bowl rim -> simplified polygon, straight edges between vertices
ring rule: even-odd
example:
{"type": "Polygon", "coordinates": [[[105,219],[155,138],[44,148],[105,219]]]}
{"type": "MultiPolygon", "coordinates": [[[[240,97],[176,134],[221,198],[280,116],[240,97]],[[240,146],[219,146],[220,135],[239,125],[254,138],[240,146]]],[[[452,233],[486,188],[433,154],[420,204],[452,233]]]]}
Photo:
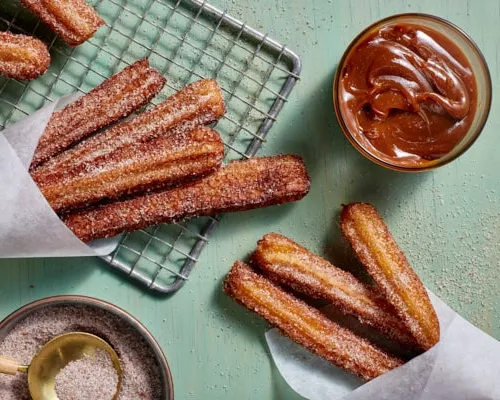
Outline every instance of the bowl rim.
{"type": "Polygon", "coordinates": [[[476,141],[482,132],[487,122],[491,109],[493,89],[491,75],[487,61],[483,53],[472,37],[461,28],[445,18],[426,13],[412,12],[391,15],[378,20],[370,24],[354,37],[345,50],[337,66],[334,77],[333,84],[333,97],[334,109],[336,116],[338,122],[344,135],[353,146],[365,157],[377,164],[386,168],[402,172],[422,172],[435,169],[450,163],[465,153],[476,141]],[[353,48],[359,41],[363,37],[371,30],[378,26],[391,20],[406,17],[424,18],[430,20],[436,21],[454,30],[468,42],[477,55],[483,71],[485,75],[486,87],[486,97],[484,105],[487,110],[480,121],[475,134],[464,147],[452,157],[444,161],[437,159],[418,167],[406,167],[401,165],[390,163],[377,157],[364,148],[352,135],[344,121],[338,99],[338,87],[342,70],[347,57],[353,48]]]}
{"type": "Polygon", "coordinates": [[[0,332],[11,324],[18,323],[32,313],[41,308],[49,306],[74,304],[72,305],[82,305],[93,306],[109,312],[125,320],[144,337],[144,338],[151,347],[160,365],[161,369],[164,373],[165,385],[168,391],[166,394],[166,400],[174,400],[174,394],[173,379],[169,364],[161,347],[149,330],[135,317],[123,309],[107,301],[88,296],[80,295],[57,295],[36,300],[26,304],[12,312],[0,321],[0,332]]]}

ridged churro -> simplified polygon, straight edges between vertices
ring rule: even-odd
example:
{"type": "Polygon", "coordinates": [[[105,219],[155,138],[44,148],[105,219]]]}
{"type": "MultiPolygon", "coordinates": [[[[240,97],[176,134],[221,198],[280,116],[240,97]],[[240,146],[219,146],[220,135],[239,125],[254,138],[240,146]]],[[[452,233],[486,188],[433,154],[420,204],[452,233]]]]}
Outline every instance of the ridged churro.
{"type": "Polygon", "coordinates": [[[112,152],[121,147],[136,143],[145,142],[161,136],[177,133],[181,131],[189,131],[200,125],[208,124],[217,120],[225,113],[225,107],[220,88],[215,80],[201,80],[187,86],[155,107],[131,119],[122,122],[105,131],[86,139],[74,147],[52,158],[36,169],[39,173],[48,173],[69,170],[82,163],[91,162],[112,152]]]}
{"type": "Polygon", "coordinates": [[[81,240],[86,241],[113,236],[124,231],[132,231],[161,223],[170,223],[197,216],[212,216],[222,212],[241,211],[299,200],[308,193],[311,184],[301,157],[288,155],[250,159],[246,161],[235,161],[209,176],[191,184],[171,190],[143,195],[132,199],[99,206],[71,213],[63,217],[63,221],[81,240]]]}
{"type": "Polygon", "coordinates": [[[402,361],[387,354],[373,345],[368,341],[332,321],[311,306],[289,294],[265,278],[257,274],[248,265],[236,261],[224,282],[224,291],[242,305],[264,318],[292,340],[336,365],[366,380],[372,379],[402,365],[402,361]]]}
{"type": "Polygon", "coordinates": [[[77,46],[92,37],[99,27],[106,24],[97,13],[85,0],[21,0],[22,4],[35,14],[67,43],[72,46],[77,46]]]}
{"type": "Polygon", "coordinates": [[[0,74],[4,75],[10,78],[21,80],[31,80],[36,78],[46,72],[50,64],[51,59],[46,45],[41,41],[33,37],[20,34],[15,34],[8,32],[0,32],[0,74]]]}
{"type": "Polygon", "coordinates": [[[382,219],[373,206],[365,203],[353,203],[343,207],[341,218],[341,230],[350,243],[359,259],[377,284],[387,300],[395,309],[398,315],[406,326],[422,349],[427,350],[438,342],[440,334],[439,323],[436,314],[425,289],[419,278],[410,266],[405,256],[396,243],[382,219]]]}
{"type": "Polygon", "coordinates": [[[140,192],[148,192],[156,189],[176,186],[205,176],[221,166],[224,153],[224,145],[218,133],[206,127],[200,127],[190,131],[158,138],[148,142],[125,146],[91,163],[83,163],[71,170],[48,175],[33,173],[32,177],[55,212],[61,212],[90,205],[94,203],[140,192]]]}
{"type": "Polygon", "coordinates": [[[391,306],[375,287],[371,287],[363,283],[347,272],[340,269],[286,237],[275,233],[268,233],[258,243],[257,248],[251,259],[271,280],[289,287],[312,298],[328,300],[345,314],[356,317],[361,323],[372,326],[389,337],[405,345],[416,347],[416,341],[406,328],[391,306]]]}
{"type": "Polygon", "coordinates": [[[147,59],[143,59],[127,67],[102,83],[90,92],[64,108],[54,113],[40,139],[31,164],[32,169],[67,148],[100,129],[113,123],[137,110],[147,104],[164,86],[166,79],[155,69],[150,67],[147,59]]]}

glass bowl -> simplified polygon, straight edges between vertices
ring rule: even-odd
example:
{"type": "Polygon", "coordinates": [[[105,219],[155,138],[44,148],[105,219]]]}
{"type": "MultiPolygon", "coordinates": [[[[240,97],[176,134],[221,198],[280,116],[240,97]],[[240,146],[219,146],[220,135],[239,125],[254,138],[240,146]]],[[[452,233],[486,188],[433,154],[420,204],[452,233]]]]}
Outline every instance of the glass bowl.
{"type": "Polygon", "coordinates": [[[452,161],[461,155],[469,148],[479,136],[486,122],[491,106],[492,87],[490,74],[484,57],[478,47],[466,33],[450,22],[435,16],[417,13],[395,15],[385,18],[369,26],[358,35],[350,44],[344,53],[338,66],[333,83],[333,97],[335,112],[340,125],[346,137],[360,153],[377,164],[393,170],[408,172],[419,172],[434,169],[452,161]],[[470,128],[462,139],[451,151],[437,159],[426,161],[414,166],[405,165],[384,154],[376,149],[363,135],[355,135],[345,122],[342,110],[339,87],[345,64],[353,50],[368,36],[381,29],[397,24],[406,24],[419,25],[438,32],[445,36],[459,47],[466,57],[471,65],[477,88],[477,104],[473,121],[470,128]]]}

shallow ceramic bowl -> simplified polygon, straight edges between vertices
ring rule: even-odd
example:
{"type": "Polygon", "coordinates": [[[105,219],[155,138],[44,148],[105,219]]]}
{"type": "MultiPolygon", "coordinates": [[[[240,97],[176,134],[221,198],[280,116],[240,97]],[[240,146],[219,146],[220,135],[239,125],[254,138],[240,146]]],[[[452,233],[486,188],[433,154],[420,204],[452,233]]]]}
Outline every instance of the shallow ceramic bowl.
{"type": "Polygon", "coordinates": [[[155,356],[155,360],[160,367],[160,374],[163,390],[159,398],[161,400],[174,400],[173,383],[170,368],[161,348],[147,328],[131,315],[122,309],[110,303],[94,298],[84,296],[68,295],[45,298],[28,304],[15,311],[0,322],[0,342],[4,339],[9,332],[20,322],[33,313],[47,307],[66,305],[83,305],[104,310],[113,314],[122,320],[123,322],[131,327],[143,337],[155,356]]]}

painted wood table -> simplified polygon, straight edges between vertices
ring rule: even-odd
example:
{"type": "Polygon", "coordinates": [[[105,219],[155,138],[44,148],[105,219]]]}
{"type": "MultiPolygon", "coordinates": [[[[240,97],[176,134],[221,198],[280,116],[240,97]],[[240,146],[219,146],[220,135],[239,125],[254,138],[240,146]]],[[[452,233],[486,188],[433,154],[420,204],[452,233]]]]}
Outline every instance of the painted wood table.
{"type": "Polygon", "coordinates": [[[500,145],[498,139],[500,124],[498,96],[500,73],[500,2],[496,0],[422,0],[418,1],[384,0],[243,1],[233,0],[213,0],[214,4],[286,44],[301,56],[303,64],[301,80],[271,133],[262,153],[294,152],[305,158],[312,180],[311,192],[303,201],[290,205],[225,216],[185,287],[172,297],[153,296],[120,274],[112,271],[99,259],[29,259],[0,261],[0,317],[35,299],[58,294],[85,294],[113,302],[134,314],[150,329],[163,347],[172,368],[176,399],[297,399],[273,366],[264,340],[265,323],[228,299],[221,291],[221,282],[234,260],[245,258],[263,234],[274,231],[289,235],[313,250],[348,268],[353,261],[340,237],[337,219],[341,203],[356,201],[370,201],[380,210],[401,246],[426,285],[469,320],[500,340],[500,145]],[[341,54],[353,37],[368,24],[388,15],[409,11],[430,13],[449,19],[469,33],[483,51],[489,65],[493,81],[494,101],[488,123],[479,139],[468,152],[456,161],[433,172],[414,174],[397,173],[379,167],[362,157],[345,139],[335,119],[332,104],[332,78],[341,54]]]}

